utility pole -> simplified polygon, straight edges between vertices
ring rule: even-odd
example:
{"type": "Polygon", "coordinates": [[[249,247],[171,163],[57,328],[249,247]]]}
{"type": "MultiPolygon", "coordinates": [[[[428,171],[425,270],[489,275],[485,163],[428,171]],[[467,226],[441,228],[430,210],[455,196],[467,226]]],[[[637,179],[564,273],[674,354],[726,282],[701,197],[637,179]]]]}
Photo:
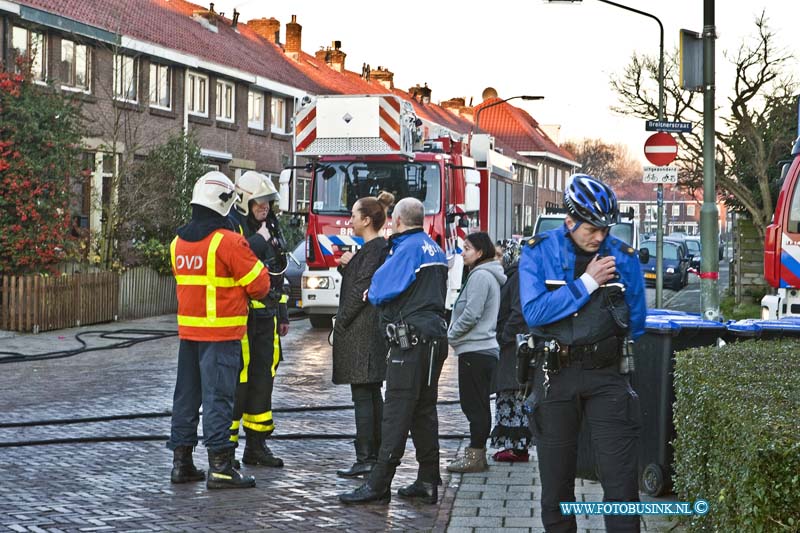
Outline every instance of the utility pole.
{"type": "Polygon", "coordinates": [[[701,287],[701,306],[704,319],[715,321],[720,320],[718,287],[719,271],[718,242],[719,236],[719,214],[716,202],[715,157],[715,12],[714,0],[704,0],[703,55],[704,125],[703,138],[703,190],[704,196],[701,211],[700,223],[702,248],[700,281],[701,287]]]}

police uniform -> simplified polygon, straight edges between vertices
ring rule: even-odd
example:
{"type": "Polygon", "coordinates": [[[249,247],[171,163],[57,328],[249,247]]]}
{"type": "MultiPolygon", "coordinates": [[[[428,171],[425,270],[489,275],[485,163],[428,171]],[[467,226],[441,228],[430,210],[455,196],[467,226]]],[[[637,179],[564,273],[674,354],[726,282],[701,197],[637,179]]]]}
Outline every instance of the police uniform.
{"type": "Polygon", "coordinates": [[[447,355],[445,305],[448,267],[444,251],[420,228],[414,228],[389,238],[389,254],[385,262],[373,275],[368,294],[370,303],[379,308],[382,331],[388,331],[389,349],[380,447],[377,461],[364,486],[351,493],[340,495],[340,499],[346,503],[360,503],[379,499],[388,502],[391,483],[404,452],[409,430],[416,450],[418,469],[417,481],[435,486],[440,482],[437,403],[438,395],[438,380],[447,355]]]}
{"type": "Polygon", "coordinates": [[[230,441],[238,442],[240,424],[244,429],[247,438],[243,459],[244,464],[256,464],[264,466],[283,466],[283,461],[273,455],[264,442],[274,430],[271,402],[276,371],[282,358],[281,342],[278,330],[279,323],[288,323],[287,296],[283,291],[283,272],[286,266],[285,246],[275,214],[270,211],[265,222],[271,236],[268,240],[256,232],[262,223],[233,210],[230,215],[238,230],[247,240],[252,250],[269,270],[271,289],[267,298],[251,300],[246,334],[242,339],[242,361],[233,419],[230,429],[230,441]]]}
{"type": "MultiPolygon", "coordinates": [[[[570,237],[567,226],[531,238],[524,249],[520,263],[520,294],[524,318],[538,341],[557,341],[552,366],[562,367],[556,372],[548,370],[543,359],[537,367],[537,386],[532,399],[533,409],[532,428],[536,438],[542,489],[542,522],[547,532],[576,531],[575,517],[561,515],[559,502],[575,501],[574,486],[577,457],[577,440],[582,416],[587,416],[604,492],[604,501],[638,501],[638,440],[640,425],[638,397],[619,370],[619,356],[624,336],[637,338],[644,333],[646,306],[643,283],[635,250],[612,236],[606,236],[597,253],[587,253],[576,247],[570,237]],[[593,257],[598,255],[615,257],[618,276],[590,294],[580,277],[593,257]]],[[[607,531],[639,531],[639,516],[605,516],[607,531]]]]}

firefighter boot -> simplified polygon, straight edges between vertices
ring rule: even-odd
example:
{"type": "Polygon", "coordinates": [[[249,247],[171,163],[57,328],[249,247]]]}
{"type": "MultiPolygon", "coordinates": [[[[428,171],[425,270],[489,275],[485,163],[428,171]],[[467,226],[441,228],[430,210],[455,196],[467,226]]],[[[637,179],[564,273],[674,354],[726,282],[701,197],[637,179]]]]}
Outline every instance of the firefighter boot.
{"type": "Polygon", "coordinates": [[[203,470],[197,469],[193,463],[192,455],[193,449],[191,446],[177,446],[173,452],[173,467],[171,473],[171,482],[176,484],[181,483],[201,481],[205,479],[205,475],[203,470]]]}
{"type": "Polygon", "coordinates": [[[486,448],[476,448],[466,447],[464,457],[452,462],[446,467],[449,472],[456,473],[465,473],[482,472],[488,470],[488,465],[486,457],[486,448]]]}
{"type": "Polygon", "coordinates": [[[255,477],[243,475],[233,465],[234,448],[224,450],[216,451],[208,450],[209,470],[207,485],[207,489],[247,488],[255,487],[255,477]]]}
{"type": "Polygon", "coordinates": [[[377,456],[372,454],[373,450],[372,441],[364,439],[355,439],[354,444],[356,455],[356,462],[349,468],[345,470],[337,470],[337,475],[343,477],[354,477],[369,474],[374,466],[377,456]]]}
{"type": "Polygon", "coordinates": [[[275,456],[266,444],[267,435],[251,431],[246,431],[246,443],[242,458],[242,462],[247,465],[275,467],[284,467],[283,460],[275,456]]]}

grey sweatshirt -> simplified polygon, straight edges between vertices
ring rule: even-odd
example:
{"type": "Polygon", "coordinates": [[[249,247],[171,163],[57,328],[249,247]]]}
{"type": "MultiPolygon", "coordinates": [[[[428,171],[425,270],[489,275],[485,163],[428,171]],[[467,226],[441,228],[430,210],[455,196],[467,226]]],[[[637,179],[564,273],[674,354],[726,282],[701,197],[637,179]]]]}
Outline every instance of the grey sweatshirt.
{"type": "Polygon", "coordinates": [[[501,262],[491,261],[477,266],[470,273],[465,284],[454,305],[452,312],[451,323],[448,329],[448,340],[457,356],[463,353],[481,351],[493,351],[499,355],[499,346],[496,339],[496,330],[497,318],[500,302],[500,289],[506,279],[501,262]]]}

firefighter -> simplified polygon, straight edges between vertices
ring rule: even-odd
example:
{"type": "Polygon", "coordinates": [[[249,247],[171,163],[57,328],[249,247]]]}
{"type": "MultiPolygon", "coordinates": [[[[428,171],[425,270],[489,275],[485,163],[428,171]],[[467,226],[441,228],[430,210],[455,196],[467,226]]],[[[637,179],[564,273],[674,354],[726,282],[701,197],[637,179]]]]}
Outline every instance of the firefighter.
{"type": "Polygon", "coordinates": [[[248,170],[239,179],[236,186],[240,196],[230,215],[238,231],[244,235],[254,253],[267,267],[270,273],[271,289],[267,299],[251,299],[246,335],[242,338],[242,367],[239,377],[234,414],[230,429],[232,442],[238,442],[240,424],[244,429],[246,440],[242,460],[245,464],[274,467],[283,467],[283,460],[274,455],[266,443],[274,428],[271,403],[275,374],[282,357],[280,338],[288,333],[289,327],[287,303],[288,297],[283,290],[283,273],[286,268],[286,244],[281,234],[275,210],[279,200],[279,196],[272,182],[267,176],[248,170]]]}
{"type": "MultiPolygon", "coordinates": [[[[575,501],[574,489],[577,457],[577,442],[581,419],[587,417],[604,494],[603,501],[638,501],[637,451],[640,426],[640,413],[638,397],[620,371],[620,361],[626,337],[637,338],[644,333],[646,311],[645,294],[636,251],[627,244],[609,235],[609,228],[616,223],[619,213],[615,194],[609,187],[591,176],[579,174],[571,177],[564,194],[567,216],[562,227],[535,236],[526,244],[519,266],[520,301],[525,320],[538,341],[535,351],[540,353],[533,404],[533,425],[542,484],[542,522],[547,532],[570,532],[576,529],[575,516],[561,514],[559,502],[575,501]]],[[[639,516],[607,516],[605,520],[606,529],[612,532],[639,531],[639,516]]]]}
{"type": "Polygon", "coordinates": [[[341,502],[351,504],[361,504],[374,501],[388,503],[391,497],[390,486],[404,452],[409,431],[416,450],[418,469],[417,479],[413,483],[398,490],[399,496],[432,504],[437,502],[440,479],[437,404],[439,378],[447,353],[445,307],[448,269],[446,255],[423,230],[425,211],[422,202],[410,196],[397,202],[393,212],[394,233],[389,240],[389,255],[385,262],[373,275],[369,289],[365,294],[369,302],[380,309],[380,324],[390,345],[387,363],[385,397],[381,430],[381,441],[377,461],[364,484],[353,491],[338,495],[341,502]]]}
{"type": "Polygon", "coordinates": [[[171,435],[166,447],[174,451],[171,482],[178,483],[204,480],[204,473],[193,465],[192,452],[198,441],[197,431],[200,405],[203,407],[203,442],[208,451],[209,471],[206,488],[213,489],[255,487],[255,478],[241,474],[233,464],[235,444],[229,436],[241,355],[241,339],[246,331],[249,299],[266,297],[270,286],[268,271],[252,252],[242,236],[233,231],[227,215],[236,198],[235,186],[224,174],[214,171],[206,174],[197,181],[193,189],[191,222],[179,229],[170,247],[172,268],[177,283],[179,346],[177,376],[172,408],[171,435]]]}

